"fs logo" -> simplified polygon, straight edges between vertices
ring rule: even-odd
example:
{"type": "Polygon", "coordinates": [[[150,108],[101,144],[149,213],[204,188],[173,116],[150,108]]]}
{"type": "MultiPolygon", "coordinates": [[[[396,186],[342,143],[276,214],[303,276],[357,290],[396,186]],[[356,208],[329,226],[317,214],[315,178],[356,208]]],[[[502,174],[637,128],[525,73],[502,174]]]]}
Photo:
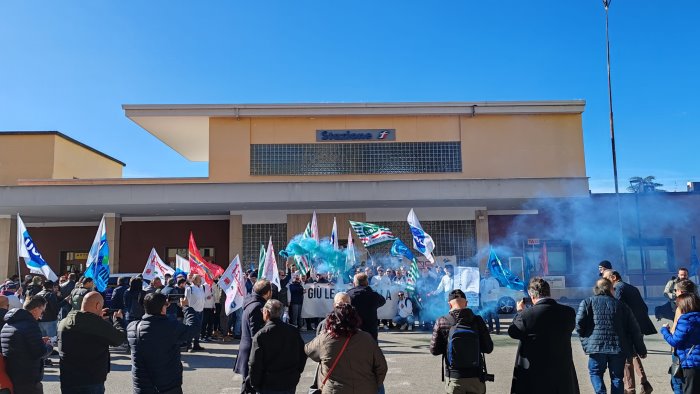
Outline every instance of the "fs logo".
{"type": "Polygon", "coordinates": [[[383,140],[387,138],[390,133],[390,132],[386,130],[383,130],[378,134],[377,139],[379,140],[383,140]]]}

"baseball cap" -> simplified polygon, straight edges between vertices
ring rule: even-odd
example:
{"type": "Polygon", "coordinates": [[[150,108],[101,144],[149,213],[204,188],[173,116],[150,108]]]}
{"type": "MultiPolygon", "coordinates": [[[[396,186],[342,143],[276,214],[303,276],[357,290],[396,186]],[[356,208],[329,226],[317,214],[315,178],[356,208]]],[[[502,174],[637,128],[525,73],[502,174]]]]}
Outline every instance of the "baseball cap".
{"type": "Polygon", "coordinates": [[[604,260],[599,263],[599,267],[602,267],[606,269],[612,269],[612,266],[610,261],[604,260]]]}
{"type": "Polygon", "coordinates": [[[455,289],[449,293],[448,299],[449,301],[460,298],[465,299],[466,299],[466,297],[463,291],[459,289],[455,289]]]}

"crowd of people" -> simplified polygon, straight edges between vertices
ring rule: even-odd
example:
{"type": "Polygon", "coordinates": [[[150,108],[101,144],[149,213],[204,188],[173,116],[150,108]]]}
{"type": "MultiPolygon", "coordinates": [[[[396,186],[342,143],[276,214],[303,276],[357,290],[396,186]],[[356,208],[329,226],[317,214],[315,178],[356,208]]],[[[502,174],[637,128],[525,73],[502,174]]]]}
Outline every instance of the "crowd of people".
{"type": "MultiPolygon", "coordinates": [[[[321,320],[302,321],[303,285],[309,281],[289,266],[281,272],[281,288],[257,277],[255,271],[247,272],[247,294],[241,308],[228,316],[224,313],[226,297],[216,283],[209,285],[198,275],[158,278],[146,283],[140,276],[119,279],[117,286],[104,294],[95,290],[92,279],[71,274],[54,283],[39,276],[28,277],[20,284],[17,276],[9,279],[0,287],[0,343],[4,364],[0,364],[0,387],[13,386],[14,394],[43,393],[42,378],[51,353],[59,355],[60,383],[62,393],[103,393],[110,368],[110,347],[125,347],[131,354],[134,393],[182,393],[183,371],[180,357],[181,351],[203,351],[202,343],[237,336],[240,340],[233,370],[242,377],[241,393],[295,393],[308,359],[317,364],[310,393],[383,393],[388,366],[377,337],[381,327],[409,330],[426,317],[414,316],[413,294],[399,292],[396,317],[388,322],[380,322],[376,311],[388,301],[372,288],[385,286],[385,281],[401,281],[405,272],[380,268],[356,269],[351,289],[335,294],[332,311],[321,320]],[[314,329],[315,337],[306,344],[301,334],[307,329],[314,329]]],[[[577,334],[587,357],[591,384],[595,393],[607,393],[604,374],[609,373],[611,393],[652,393],[642,361],[648,355],[643,336],[657,333],[638,288],[624,282],[610,262],[602,261],[592,295],[581,302],[577,311],[552,299],[548,281],[538,277],[530,279],[526,289],[528,296],[516,304],[517,313],[506,331],[510,337],[519,341],[510,393],[578,393],[580,389],[572,354],[572,331],[577,334]]],[[[454,288],[453,268],[447,266],[424,295],[441,298],[447,313],[433,318],[430,353],[441,357],[445,393],[486,393],[486,382],[493,379],[486,366],[486,356],[494,350],[492,319],[499,332],[498,317],[485,315],[471,308],[464,291],[454,288]]],[[[674,393],[700,393],[700,383],[695,381],[700,365],[700,298],[683,267],[671,289],[674,314],[673,323],[662,326],[661,335],[672,348],[670,386],[674,393]]],[[[482,280],[482,290],[495,286],[486,275],[482,280]]],[[[485,296],[480,309],[489,309],[493,300],[485,296]]],[[[313,280],[322,283],[331,279],[318,273],[313,280]]]]}

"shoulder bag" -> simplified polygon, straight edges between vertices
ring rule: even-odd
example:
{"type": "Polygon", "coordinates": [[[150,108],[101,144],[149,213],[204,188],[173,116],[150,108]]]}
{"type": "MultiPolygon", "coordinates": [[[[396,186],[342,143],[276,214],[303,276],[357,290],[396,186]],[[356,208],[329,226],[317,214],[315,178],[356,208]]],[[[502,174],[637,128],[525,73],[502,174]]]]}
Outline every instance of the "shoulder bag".
{"type": "MultiPolygon", "coordinates": [[[[320,387],[317,387],[317,380],[314,381],[314,384],[308,389],[308,394],[321,394],[324,386],[327,381],[331,375],[337,364],[339,360],[346,348],[352,336],[351,334],[346,340],[341,350],[335,359],[332,365],[322,383],[320,387]]],[[[320,363],[318,368],[317,368],[315,380],[317,378],[320,371],[320,363]]]]}
{"type": "MultiPolygon", "coordinates": [[[[684,376],[683,372],[683,368],[681,367],[680,358],[676,354],[675,348],[672,354],[672,363],[669,368],[669,372],[673,377],[677,377],[679,378],[684,376]]],[[[695,346],[696,345],[692,345],[687,354],[687,358],[691,354],[695,346]]]]}

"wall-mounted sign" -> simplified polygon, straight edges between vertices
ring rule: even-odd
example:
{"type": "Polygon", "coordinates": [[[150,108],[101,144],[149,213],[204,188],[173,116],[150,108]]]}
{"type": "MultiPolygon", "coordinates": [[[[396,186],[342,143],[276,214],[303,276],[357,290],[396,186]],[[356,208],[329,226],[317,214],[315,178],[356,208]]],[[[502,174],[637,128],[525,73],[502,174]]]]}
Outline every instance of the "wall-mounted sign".
{"type": "Polygon", "coordinates": [[[396,137],[396,129],[342,129],[340,130],[316,130],[316,142],[350,142],[354,141],[371,142],[395,141],[396,137]]]}

